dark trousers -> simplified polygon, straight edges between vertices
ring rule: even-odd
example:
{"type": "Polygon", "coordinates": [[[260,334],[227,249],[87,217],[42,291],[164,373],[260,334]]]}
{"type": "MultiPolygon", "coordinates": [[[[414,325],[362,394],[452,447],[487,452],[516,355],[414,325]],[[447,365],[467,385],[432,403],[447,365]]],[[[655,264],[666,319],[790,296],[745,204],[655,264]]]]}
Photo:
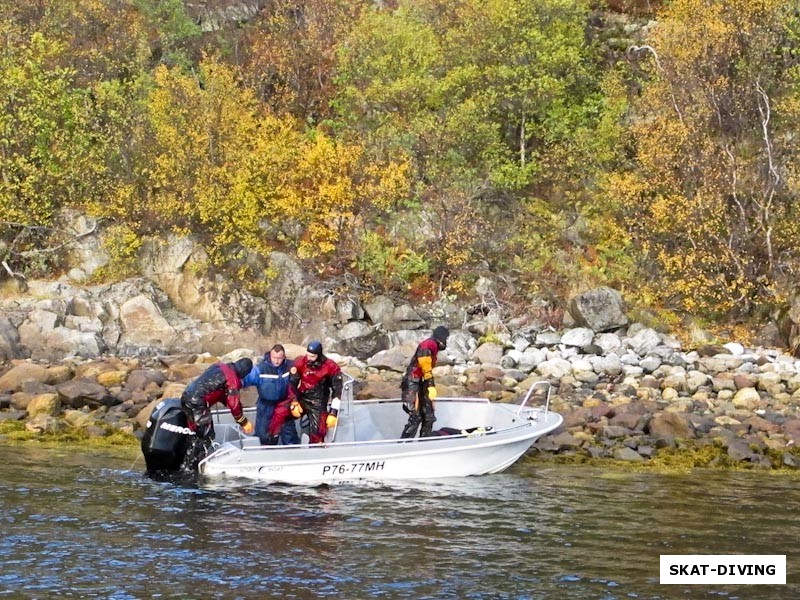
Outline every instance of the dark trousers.
{"type": "Polygon", "coordinates": [[[404,378],[401,387],[401,397],[403,404],[403,410],[409,415],[408,420],[401,434],[401,438],[412,438],[416,436],[418,427],[420,429],[420,437],[429,437],[432,432],[433,424],[436,420],[433,403],[428,396],[428,382],[404,378]]]}
{"type": "Polygon", "coordinates": [[[211,411],[204,399],[184,394],[181,398],[181,405],[183,410],[187,417],[187,424],[190,429],[195,432],[198,438],[203,439],[213,439],[215,436],[211,411]]]}

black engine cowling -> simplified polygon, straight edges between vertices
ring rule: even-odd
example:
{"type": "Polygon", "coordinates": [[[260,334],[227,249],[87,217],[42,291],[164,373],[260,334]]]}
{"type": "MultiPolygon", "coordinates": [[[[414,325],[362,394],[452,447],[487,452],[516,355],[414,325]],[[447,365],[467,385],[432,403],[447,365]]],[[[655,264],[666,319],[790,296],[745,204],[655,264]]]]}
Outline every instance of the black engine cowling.
{"type": "Polygon", "coordinates": [[[141,441],[141,447],[145,460],[148,472],[180,471],[184,463],[188,450],[193,447],[196,436],[187,425],[187,418],[181,407],[181,399],[171,398],[159,402],[154,409],[148,421],[146,429],[141,441]]]}

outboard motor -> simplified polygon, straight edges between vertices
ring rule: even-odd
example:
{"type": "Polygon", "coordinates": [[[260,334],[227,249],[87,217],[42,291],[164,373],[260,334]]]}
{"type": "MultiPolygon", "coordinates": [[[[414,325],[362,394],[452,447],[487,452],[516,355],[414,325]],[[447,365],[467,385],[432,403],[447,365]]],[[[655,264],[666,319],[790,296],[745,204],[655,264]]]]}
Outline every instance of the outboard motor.
{"type": "Polygon", "coordinates": [[[159,402],[154,409],[147,423],[146,429],[141,441],[141,446],[148,472],[179,471],[184,463],[187,452],[193,444],[196,436],[187,425],[187,418],[182,409],[180,399],[170,398],[159,402]]]}

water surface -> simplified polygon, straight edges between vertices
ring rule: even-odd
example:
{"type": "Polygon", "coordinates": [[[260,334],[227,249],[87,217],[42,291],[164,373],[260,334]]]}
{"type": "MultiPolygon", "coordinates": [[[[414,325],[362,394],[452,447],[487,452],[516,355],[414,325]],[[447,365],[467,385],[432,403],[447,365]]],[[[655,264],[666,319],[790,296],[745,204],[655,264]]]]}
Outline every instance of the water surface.
{"type": "Polygon", "coordinates": [[[108,451],[49,450],[0,446],[0,598],[236,598],[581,599],[666,598],[781,599],[800,597],[799,556],[795,549],[800,532],[794,509],[800,502],[800,487],[795,476],[761,472],[735,473],[707,471],[683,475],[606,471],[594,468],[525,464],[499,475],[429,482],[310,487],[229,482],[156,482],[142,475],[142,461],[108,451]],[[787,586],[663,586],[658,583],[660,554],[737,554],[787,554],[787,586]]]}

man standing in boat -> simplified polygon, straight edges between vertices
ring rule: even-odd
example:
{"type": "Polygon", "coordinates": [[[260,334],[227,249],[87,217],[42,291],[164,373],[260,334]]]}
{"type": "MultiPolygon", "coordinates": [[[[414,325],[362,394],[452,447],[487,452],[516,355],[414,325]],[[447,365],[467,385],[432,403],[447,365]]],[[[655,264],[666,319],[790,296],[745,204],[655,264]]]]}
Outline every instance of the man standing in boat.
{"type": "Polygon", "coordinates": [[[277,437],[287,420],[306,414],[309,420],[309,437],[312,444],[323,443],[328,429],[334,427],[337,422],[343,383],[342,372],[338,365],[332,360],[324,355],[320,341],[311,341],[307,347],[306,354],[297,359],[290,372],[291,385],[288,399],[276,406],[269,428],[269,435],[272,443],[277,443],[277,437]]]}
{"type": "MultiPolygon", "coordinates": [[[[278,441],[269,436],[269,426],[277,405],[287,399],[290,386],[290,371],[294,364],[292,360],[286,358],[285,348],[280,344],[275,344],[258,365],[254,366],[250,373],[243,379],[243,388],[252,385],[257,386],[258,396],[255,430],[262,445],[274,445],[278,441]]],[[[299,444],[300,441],[294,421],[287,419],[280,431],[280,440],[283,445],[299,444]]]]}
{"type": "Polygon", "coordinates": [[[416,436],[418,427],[420,429],[420,437],[431,437],[433,424],[436,419],[434,402],[437,396],[433,373],[433,369],[436,365],[439,351],[446,348],[449,331],[445,326],[438,326],[433,331],[431,337],[423,340],[418,346],[408,366],[401,384],[401,396],[403,403],[403,410],[409,415],[407,423],[401,434],[401,438],[412,438],[416,436]]]}

